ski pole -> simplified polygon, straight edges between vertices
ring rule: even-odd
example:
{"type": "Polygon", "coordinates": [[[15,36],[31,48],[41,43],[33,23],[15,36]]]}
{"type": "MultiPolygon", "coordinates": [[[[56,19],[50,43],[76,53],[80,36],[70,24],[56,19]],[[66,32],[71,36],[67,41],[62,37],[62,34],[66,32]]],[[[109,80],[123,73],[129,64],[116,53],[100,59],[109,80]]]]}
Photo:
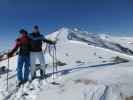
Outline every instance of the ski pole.
{"type": "Polygon", "coordinates": [[[54,48],[53,50],[53,81],[54,81],[55,69],[55,57],[54,48]]]}
{"type": "Polygon", "coordinates": [[[55,78],[54,75],[57,74],[58,69],[57,62],[57,57],[56,52],[57,54],[56,49],[56,45],[53,45],[53,83],[55,78]]]}
{"type": "Polygon", "coordinates": [[[54,45],[55,55],[55,61],[56,73],[58,71],[57,60],[57,54],[56,45],[54,45]]]}
{"type": "MultiPolygon", "coordinates": [[[[8,92],[8,87],[9,81],[8,83],[9,79],[8,81],[9,73],[9,66],[10,68],[9,61],[9,56],[7,54],[8,58],[8,62],[7,75],[7,90],[8,92]]],[[[9,54],[9,49],[8,52],[9,54]]]]}
{"type": "Polygon", "coordinates": [[[46,43],[46,46],[43,52],[43,56],[45,64],[44,68],[45,66],[45,72],[44,72],[46,75],[46,64],[45,55],[47,48],[48,45],[46,43]]]}
{"type": "Polygon", "coordinates": [[[51,45],[48,45],[49,56],[50,55],[52,59],[52,65],[53,69],[51,70],[53,70],[52,74],[54,77],[54,60],[53,53],[51,47],[51,45]]]}
{"type": "Polygon", "coordinates": [[[53,82],[54,84],[55,74],[56,72],[54,71],[57,71],[57,64],[56,66],[57,62],[57,61],[55,57],[56,57],[56,49],[55,45],[49,45],[48,47],[49,53],[52,58],[53,70],[52,75],[53,75],[52,79],[53,77],[53,82]],[[52,48],[51,49],[51,47],[52,47],[52,48]]]}

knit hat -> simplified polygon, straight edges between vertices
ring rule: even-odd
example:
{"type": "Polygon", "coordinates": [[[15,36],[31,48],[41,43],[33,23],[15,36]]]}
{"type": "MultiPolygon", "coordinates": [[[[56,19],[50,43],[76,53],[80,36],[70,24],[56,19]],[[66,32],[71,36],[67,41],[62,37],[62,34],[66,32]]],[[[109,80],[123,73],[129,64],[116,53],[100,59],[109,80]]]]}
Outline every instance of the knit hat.
{"type": "Polygon", "coordinates": [[[22,33],[28,34],[28,32],[26,30],[22,29],[20,29],[19,33],[22,34],[24,34],[22,33]]]}
{"type": "Polygon", "coordinates": [[[38,24],[37,26],[36,24],[33,28],[38,30],[39,28],[38,24]]]}

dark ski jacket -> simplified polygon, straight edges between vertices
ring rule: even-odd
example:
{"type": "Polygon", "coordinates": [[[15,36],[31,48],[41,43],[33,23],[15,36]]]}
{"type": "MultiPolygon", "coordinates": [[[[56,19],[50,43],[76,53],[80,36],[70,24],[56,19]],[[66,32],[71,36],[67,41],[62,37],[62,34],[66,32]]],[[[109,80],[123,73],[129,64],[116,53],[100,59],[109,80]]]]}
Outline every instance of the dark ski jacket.
{"type": "Polygon", "coordinates": [[[29,35],[31,46],[31,52],[38,52],[42,51],[42,42],[47,42],[45,43],[53,44],[53,42],[49,40],[45,39],[43,35],[39,33],[35,34],[34,33],[30,33],[29,35]]]}
{"type": "Polygon", "coordinates": [[[30,42],[29,38],[25,33],[22,37],[17,39],[16,42],[15,46],[9,54],[10,56],[14,54],[12,53],[15,53],[19,48],[18,54],[21,56],[29,56],[30,52],[30,42]]]}

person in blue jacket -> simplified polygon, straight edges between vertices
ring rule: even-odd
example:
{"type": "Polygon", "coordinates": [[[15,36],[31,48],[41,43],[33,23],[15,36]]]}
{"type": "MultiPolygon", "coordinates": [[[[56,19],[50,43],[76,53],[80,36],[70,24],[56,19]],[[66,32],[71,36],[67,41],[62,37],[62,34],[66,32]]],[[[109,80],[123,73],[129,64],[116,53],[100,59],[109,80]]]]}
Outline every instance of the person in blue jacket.
{"type": "Polygon", "coordinates": [[[45,60],[44,55],[42,50],[42,46],[43,42],[45,42],[51,44],[55,44],[55,42],[45,39],[45,37],[40,33],[39,28],[37,25],[35,25],[32,30],[32,33],[29,34],[29,36],[31,44],[30,58],[31,66],[31,73],[32,81],[36,76],[36,63],[37,59],[38,59],[40,63],[41,76],[42,80],[45,76],[45,60]]]}

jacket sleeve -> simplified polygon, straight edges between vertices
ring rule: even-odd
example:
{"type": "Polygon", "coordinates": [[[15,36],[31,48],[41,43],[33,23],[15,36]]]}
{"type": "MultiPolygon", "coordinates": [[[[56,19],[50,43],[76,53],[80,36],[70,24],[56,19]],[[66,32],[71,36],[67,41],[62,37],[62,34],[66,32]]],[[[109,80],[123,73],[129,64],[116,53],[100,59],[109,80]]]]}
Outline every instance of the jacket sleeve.
{"type": "Polygon", "coordinates": [[[45,38],[44,37],[43,42],[45,42],[50,44],[54,44],[52,41],[45,38]]]}
{"type": "Polygon", "coordinates": [[[42,36],[42,41],[50,44],[54,44],[53,41],[46,39],[42,34],[41,38],[42,36]]]}
{"type": "Polygon", "coordinates": [[[16,43],[14,47],[11,51],[9,55],[13,55],[18,49],[20,46],[20,40],[18,39],[17,38],[16,43]]]}
{"type": "Polygon", "coordinates": [[[29,38],[36,41],[39,40],[40,40],[47,43],[51,44],[55,44],[53,42],[47,39],[42,35],[41,35],[38,37],[33,37],[32,35],[28,35],[29,38]]]}

